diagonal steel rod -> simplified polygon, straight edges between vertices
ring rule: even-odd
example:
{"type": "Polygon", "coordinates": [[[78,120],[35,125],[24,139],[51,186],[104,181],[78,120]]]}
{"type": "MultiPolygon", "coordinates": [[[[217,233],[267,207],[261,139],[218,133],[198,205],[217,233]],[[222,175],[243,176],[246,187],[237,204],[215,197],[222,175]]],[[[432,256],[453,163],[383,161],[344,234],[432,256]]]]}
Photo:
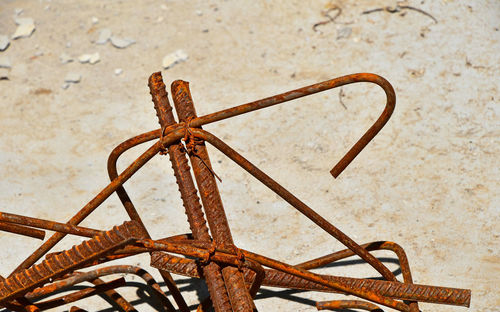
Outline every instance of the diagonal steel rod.
{"type": "Polygon", "coordinates": [[[3,231],[21,235],[43,240],[45,236],[45,232],[43,231],[24,226],[14,224],[2,221],[0,221],[0,230],[3,231]]]}
{"type": "Polygon", "coordinates": [[[208,132],[201,129],[191,128],[190,129],[194,136],[209,142],[232,160],[290,204],[311,220],[354,252],[372,266],[388,280],[396,281],[392,272],[385,267],[380,261],[368,252],[349,237],[317,213],[258,168],[215,136],[208,132]]]}
{"type": "Polygon", "coordinates": [[[138,240],[145,236],[135,221],[131,221],[115,227],[113,229],[73,247],[73,248],[55,256],[45,260],[25,270],[19,272],[11,276],[0,282],[0,304],[7,302],[17,297],[22,296],[28,292],[54,279],[62,276],[71,271],[79,268],[90,262],[138,240]]]}
{"type": "Polygon", "coordinates": [[[61,223],[53,221],[36,218],[3,212],[0,212],[0,220],[6,222],[39,228],[50,230],[63,233],[92,238],[103,233],[103,231],[93,229],[74,225],[61,223]]]}

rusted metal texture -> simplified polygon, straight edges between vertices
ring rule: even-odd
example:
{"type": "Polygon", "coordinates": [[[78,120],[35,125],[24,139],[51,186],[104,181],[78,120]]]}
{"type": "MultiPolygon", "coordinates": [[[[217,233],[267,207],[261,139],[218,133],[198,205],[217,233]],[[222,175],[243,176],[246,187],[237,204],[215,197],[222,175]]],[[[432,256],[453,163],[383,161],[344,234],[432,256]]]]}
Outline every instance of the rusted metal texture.
{"type": "Polygon", "coordinates": [[[105,232],[101,235],[77,245],[73,246],[73,248],[41,262],[6,279],[0,283],[0,304],[21,294],[24,294],[46,283],[82,266],[87,262],[91,261],[142,238],[144,234],[134,221],[128,221],[122,225],[116,226],[110,231],[105,232]]]}
{"type": "MultiPolygon", "coordinates": [[[[60,306],[98,294],[105,296],[122,311],[131,312],[137,311],[134,305],[117,292],[117,288],[127,284],[123,277],[107,283],[99,277],[116,274],[131,274],[140,276],[166,311],[191,311],[170,273],[204,279],[210,296],[200,301],[195,311],[237,312],[253,312],[257,310],[253,300],[261,286],[265,286],[350,295],[366,300],[341,300],[317,302],[316,309],[321,310],[360,309],[371,311],[382,311],[378,306],[384,306],[400,311],[419,312],[418,302],[465,306],[470,304],[471,290],[428,285],[414,284],[408,259],[403,248],[394,242],[382,241],[360,244],[356,242],[213,134],[202,129],[204,125],[352,83],[365,82],[377,84],[386,94],[385,108],[375,122],[334,167],[330,172],[336,178],[377,134],[388,121],[395,107],[395,93],[389,82],[380,76],[364,73],[340,77],[213,113],[197,117],[188,82],[177,80],[171,86],[173,103],[179,120],[175,120],[161,72],[151,74],[148,83],[160,128],[138,135],[119,144],[109,155],[107,166],[111,182],[67,222],[63,223],[4,212],[0,212],[0,230],[44,240],[45,233],[42,229],[56,232],[20,264],[8,278],[0,278],[0,305],[14,311],[39,311],[60,306]],[[219,177],[213,171],[205,143],[211,144],[318,226],[348,248],[294,265],[238,248],[233,239],[216,181],[219,177]],[[162,239],[152,239],[123,184],[153,157],[160,154],[169,156],[191,232],[162,239]],[[105,231],[78,225],[107,199],[115,191],[131,220],[105,231]],[[327,275],[310,272],[351,256],[358,256],[380,273],[383,280],[327,275]],[[151,267],[158,269],[177,307],[172,304],[166,294],[150,274],[140,267],[127,265],[101,266],[105,263],[141,253],[149,253],[151,267]],[[120,174],[116,166],[119,157],[128,150],[153,139],[157,141],[120,174]],[[402,275],[402,282],[378,259],[370,252],[381,249],[393,251],[398,259],[402,275]],[[48,252],[68,234],[91,238],[68,250],[48,252]],[[39,299],[56,294],[59,290],[72,291],[66,295],[41,301],[39,299]],[[91,282],[94,286],[74,291],[73,286],[83,282],[91,282]],[[76,270],[102,265],[85,273],[76,270]],[[44,261],[34,264],[44,256],[44,261]]],[[[72,305],[70,312],[86,311],[72,305]]]]}
{"type": "MultiPolygon", "coordinates": [[[[370,279],[364,279],[324,275],[316,275],[323,280],[342,285],[352,290],[367,290],[382,296],[396,299],[413,300],[424,302],[466,306],[470,305],[470,291],[462,289],[386,281],[370,279]]],[[[274,266],[279,268],[284,271],[266,269],[262,285],[274,287],[298,289],[331,292],[349,293],[331,285],[325,285],[307,278],[295,275],[284,266],[277,261],[267,258],[266,260],[274,266]]],[[[200,278],[202,275],[199,270],[199,265],[195,260],[182,258],[166,253],[152,253],[151,266],[168,270],[174,273],[196,278],[200,278]]],[[[185,254],[193,256],[200,255],[200,246],[190,250],[185,249],[181,251],[177,246],[168,246],[164,244],[156,244],[156,248],[185,254]]],[[[236,257],[228,257],[216,252],[212,259],[228,263],[237,263],[236,257]]],[[[261,258],[262,256],[242,251],[245,255],[255,261],[254,257],[261,258]]],[[[243,268],[245,274],[249,274],[247,268],[243,268]]],[[[301,268],[297,264],[294,268],[301,268]]],[[[247,278],[247,282],[250,282],[250,278],[247,278]]]]}
{"type": "Polygon", "coordinates": [[[0,212],[0,221],[4,222],[8,222],[14,224],[23,225],[32,227],[45,229],[63,233],[92,238],[93,237],[102,234],[102,231],[92,229],[83,227],[46,220],[13,214],[4,212],[0,212]]]}
{"type": "MultiPolygon", "coordinates": [[[[190,227],[194,238],[209,241],[211,240],[201,206],[193,180],[182,143],[179,141],[169,146],[168,152],[174,172],[190,227]]],[[[169,126],[176,123],[172,113],[172,109],[167,96],[166,88],[162,79],[161,73],[157,72],[152,74],[149,81],[150,92],[152,96],[154,105],[161,128],[164,129],[169,126]]],[[[219,266],[215,263],[207,263],[203,268],[208,288],[215,306],[216,311],[230,311],[229,297],[224,287],[224,284],[219,266]]]]}
{"type": "Polygon", "coordinates": [[[0,222],[0,230],[3,231],[17,234],[43,240],[45,236],[45,232],[43,231],[24,226],[14,224],[1,221],[0,222]]]}
{"type": "Polygon", "coordinates": [[[335,311],[343,309],[360,309],[373,312],[384,312],[379,307],[369,302],[362,301],[356,300],[338,300],[336,301],[330,301],[316,302],[316,306],[318,310],[330,310],[335,311]]]}

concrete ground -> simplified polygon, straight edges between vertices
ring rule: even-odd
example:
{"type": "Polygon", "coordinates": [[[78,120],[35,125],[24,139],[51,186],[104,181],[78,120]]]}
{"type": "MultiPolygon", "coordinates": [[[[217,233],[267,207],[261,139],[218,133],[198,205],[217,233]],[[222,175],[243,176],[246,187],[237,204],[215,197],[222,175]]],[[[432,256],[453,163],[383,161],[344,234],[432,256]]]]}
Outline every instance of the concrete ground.
{"type": "MultiPolygon", "coordinates": [[[[351,85],[210,125],[205,126],[359,243],[380,240],[391,240],[405,247],[416,283],[472,289],[471,308],[422,304],[421,311],[500,311],[500,254],[499,139],[500,1],[400,1],[400,11],[381,10],[362,15],[365,11],[398,4],[394,1],[273,1],[54,1],[0,0],[0,35],[12,36],[16,30],[15,18],[33,18],[36,29],[29,37],[13,40],[0,55],[4,63],[1,74],[9,78],[0,80],[0,210],[8,212],[65,222],[107,184],[106,161],[108,153],[124,139],[159,127],[147,86],[148,75],[161,69],[165,55],[181,50],[188,58],[162,71],[167,86],[175,79],[189,80],[198,116],[349,73],[373,72],[391,81],[397,93],[396,110],[385,128],[335,181],[328,172],[383,110],[384,96],[379,87],[367,84],[351,85]],[[110,43],[96,44],[101,29],[109,28],[116,39],[132,38],[135,43],[120,49],[110,43]],[[99,52],[97,63],[79,63],[78,56],[99,52]],[[82,77],[78,83],[64,82],[70,72],[82,77]],[[63,64],[60,56],[74,60],[63,64]]],[[[236,245],[293,264],[343,248],[340,243],[322,231],[213,148],[209,149],[215,172],[223,179],[220,188],[236,245]]],[[[189,231],[169,161],[164,157],[156,157],[125,185],[152,235],[159,238],[189,231]]],[[[314,301],[344,298],[334,294],[303,293],[263,289],[255,302],[260,311],[315,311],[314,301]]],[[[1,276],[6,276],[40,245],[40,241],[1,232],[1,276]]],[[[128,219],[115,194],[81,224],[105,230],[128,219]]],[[[352,261],[321,271],[333,274],[361,277],[378,276],[373,269],[352,261]]],[[[192,307],[207,293],[202,286],[180,276],[178,281],[192,307]]],[[[143,311],[153,311],[142,289],[133,283],[121,291],[143,311]]],[[[111,311],[109,304],[97,297],[76,304],[90,311],[111,311]]],[[[141,145],[118,162],[122,170],[147,147],[141,145]]],[[[124,263],[139,265],[156,275],[146,256],[127,259],[124,263]]],[[[391,253],[375,252],[393,271],[398,268],[391,253]]],[[[53,250],[61,250],[81,241],[69,236],[53,250]]]]}

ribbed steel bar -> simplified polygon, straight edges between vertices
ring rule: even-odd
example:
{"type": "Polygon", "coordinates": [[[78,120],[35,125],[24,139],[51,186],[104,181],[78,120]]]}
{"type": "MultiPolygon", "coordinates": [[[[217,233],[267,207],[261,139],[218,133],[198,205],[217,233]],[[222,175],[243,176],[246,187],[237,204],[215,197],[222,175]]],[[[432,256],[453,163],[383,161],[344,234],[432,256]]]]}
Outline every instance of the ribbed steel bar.
{"type": "Polygon", "coordinates": [[[0,304],[16,297],[21,296],[37,287],[38,287],[71,271],[79,268],[93,260],[110,253],[119,248],[143,238],[143,233],[139,227],[134,221],[126,222],[120,226],[116,226],[111,230],[73,247],[73,248],[43,261],[39,264],[33,266],[26,270],[21,271],[6,279],[0,283],[0,304]]]}
{"type": "MultiPolygon", "coordinates": [[[[406,254],[403,248],[394,242],[384,241],[378,241],[360,245],[368,251],[379,250],[389,250],[394,252],[398,258],[404,282],[411,284],[413,283],[410,267],[406,254]]],[[[345,249],[316,259],[310,260],[294,266],[299,267],[307,270],[324,266],[330,263],[355,255],[353,251],[349,249],[345,249]]],[[[411,312],[418,312],[418,302],[410,302],[409,304],[411,312]]]]}
{"type": "MultiPolygon", "coordinates": [[[[195,239],[199,239],[208,242],[211,240],[201,206],[190,170],[182,143],[179,141],[168,146],[168,152],[176,180],[191,230],[195,239]]],[[[161,74],[162,73],[158,72],[151,75],[149,79],[149,86],[157,116],[162,129],[176,123],[172,112],[172,108],[168,100],[165,84],[163,82],[161,74]]],[[[206,283],[213,302],[215,310],[219,312],[231,311],[229,297],[225,288],[220,267],[215,263],[207,263],[203,268],[206,283]]]]}
{"type": "MultiPolygon", "coordinates": [[[[414,284],[368,279],[364,279],[324,275],[318,275],[327,280],[342,283],[347,287],[354,289],[364,289],[372,291],[380,295],[396,299],[409,300],[415,300],[420,302],[424,302],[444,304],[464,306],[469,306],[470,302],[470,290],[415,284],[414,284]]],[[[265,286],[327,292],[348,293],[304,278],[296,275],[271,269],[266,269],[264,279],[262,283],[265,286]]],[[[199,264],[194,260],[179,257],[165,253],[153,253],[151,260],[151,266],[163,268],[177,274],[198,278],[203,275],[199,270],[199,264]]],[[[251,279],[245,269],[246,282],[250,283],[251,279]]]]}
{"type": "MultiPolygon", "coordinates": [[[[27,293],[25,297],[29,300],[33,301],[45,296],[49,296],[49,295],[71,287],[79,283],[88,281],[95,285],[102,285],[106,283],[99,278],[95,278],[95,270],[90,272],[82,273],[77,272],[69,274],[71,276],[60,280],[48,285],[38,288],[31,292],[27,293]]],[[[105,295],[119,306],[122,311],[127,312],[137,312],[133,306],[127,301],[117,292],[113,289],[103,291],[105,295]]]]}
{"type": "MultiPolygon", "coordinates": [[[[405,283],[368,279],[361,279],[335,276],[321,275],[324,279],[341,282],[347,287],[353,289],[363,288],[384,296],[396,299],[433,303],[463,306],[469,307],[470,303],[470,290],[462,289],[405,283]]],[[[319,283],[307,281],[303,278],[289,274],[284,274],[275,270],[266,270],[266,277],[263,284],[267,286],[285,288],[299,289],[330,292],[332,288],[321,286],[319,283]]]]}
{"type": "Polygon", "coordinates": [[[231,306],[233,307],[233,311],[241,312],[246,311],[256,311],[255,305],[253,303],[252,297],[245,283],[244,277],[241,271],[237,268],[228,266],[223,269],[222,273],[224,280],[231,302],[231,306]]]}
{"type": "MultiPolygon", "coordinates": [[[[139,223],[143,228],[148,238],[151,238],[140,216],[122,184],[116,188],[116,192],[126,211],[131,219],[139,223]]],[[[189,310],[187,305],[170,273],[165,271],[160,270],[160,273],[179,308],[183,312],[188,312],[189,310]]],[[[114,149],[108,158],[108,175],[112,181],[119,176],[116,165],[117,156],[113,161],[113,156],[116,149],[114,149]]],[[[128,140],[120,145],[126,150],[141,143],[140,139],[131,138],[133,139],[128,140]]]]}

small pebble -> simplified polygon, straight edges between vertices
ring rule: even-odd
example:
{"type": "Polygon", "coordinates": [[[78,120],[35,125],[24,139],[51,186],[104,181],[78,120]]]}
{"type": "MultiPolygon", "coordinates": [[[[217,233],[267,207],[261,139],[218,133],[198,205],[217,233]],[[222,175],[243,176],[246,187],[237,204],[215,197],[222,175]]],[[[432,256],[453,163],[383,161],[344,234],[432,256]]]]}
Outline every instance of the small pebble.
{"type": "Polygon", "coordinates": [[[90,59],[89,62],[90,64],[94,64],[100,61],[100,55],[97,51],[96,53],[92,54],[90,59]]]}
{"type": "Polygon", "coordinates": [[[123,71],[121,68],[117,68],[114,70],[114,74],[117,76],[121,75],[123,71]]]}
{"type": "Polygon", "coordinates": [[[34,55],[37,57],[45,55],[44,54],[44,52],[42,51],[37,51],[37,53],[36,51],[34,55]]]}
{"type": "Polygon", "coordinates": [[[16,16],[20,15],[23,11],[23,9],[21,8],[15,8],[14,11],[16,16]]]}
{"type": "Polygon", "coordinates": [[[62,89],[65,89],[69,88],[70,84],[68,83],[63,83],[61,86],[62,89]]]}
{"type": "Polygon", "coordinates": [[[91,58],[91,54],[83,54],[78,57],[78,61],[81,63],[85,63],[89,62],[90,58],[91,58]]]}
{"type": "Polygon", "coordinates": [[[104,28],[99,31],[99,36],[96,42],[96,44],[100,44],[101,45],[106,43],[110,38],[112,34],[111,30],[107,28],[104,28]]]}
{"type": "Polygon", "coordinates": [[[96,53],[90,54],[83,54],[78,57],[78,61],[81,63],[87,63],[94,64],[100,61],[100,55],[97,51],[96,53]]]}
{"type": "Polygon", "coordinates": [[[8,36],[4,35],[0,35],[0,51],[2,51],[6,50],[10,43],[8,36]]]}
{"type": "Polygon", "coordinates": [[[92,17],[91,21],[93,25],[94,24],[97,24],[99,21],[100,20],[96,17],[92,17]]]}
{"type": "Polygon", "coordinates": [[[10,59],[3,55],[0,55],[0,68],[11,68],[11,63],[10,59]]]}
{"type": "Polygon", "coordinates": [[[113,36],[110,38],[112,45],[116,47],[117,48],[125,48],[135,43],[136,41],[132,39],[128,38],[120,38],[113,36]]]}
{"type": "Polygon", "coordinates": [[[65,46],[67,47],[65,48],[70,48],[72,45],[73,44],[69,41],[68,41],[65,46]]]}
{"type": "Polygon", "coordinates": [[[197,10],[195,11],[196,15],[201,16],[203,15],[203,12],[201,10],[197,10]]]}
{"type": "Polygon", "coordinates": [[[81,80],[81,74],[73,72],[71,72],[67,74],[64,80],[65,82],[72,83],[79,83],[81,80]]]}
{"type": "Polygon", "coordinates": [[[73,58],[67,54],[65,53],[63,53],[59,56],[61,63],[65,64],[73,61],[73,58]]]}
{"type": "Polygon", "coordinates": [[[35,30],[35,26],[34,21],[32,18],[16,18],[15,21],[18,26],[15,32],[12,36],[11,38],[14,39],[22,38],[26,37],[30,37],[34,30],[35,30]]]}
{"type": "Polygon", "coordinates": [[[336,39],[339,40],[337,39],[349,38],[352,32],[352,28],[348,27],[343,27],[345,28],[342,28],[337,31],[337,35],[336,39]]]}
{"type": "Polygon", "coordinates": [[[173,67],[176,64],[184,61],[188,59],[188,55],[182,50],[180,49],[176,51],[165,56],[162,61],[162,66],[166,69],[173,67]]]}

